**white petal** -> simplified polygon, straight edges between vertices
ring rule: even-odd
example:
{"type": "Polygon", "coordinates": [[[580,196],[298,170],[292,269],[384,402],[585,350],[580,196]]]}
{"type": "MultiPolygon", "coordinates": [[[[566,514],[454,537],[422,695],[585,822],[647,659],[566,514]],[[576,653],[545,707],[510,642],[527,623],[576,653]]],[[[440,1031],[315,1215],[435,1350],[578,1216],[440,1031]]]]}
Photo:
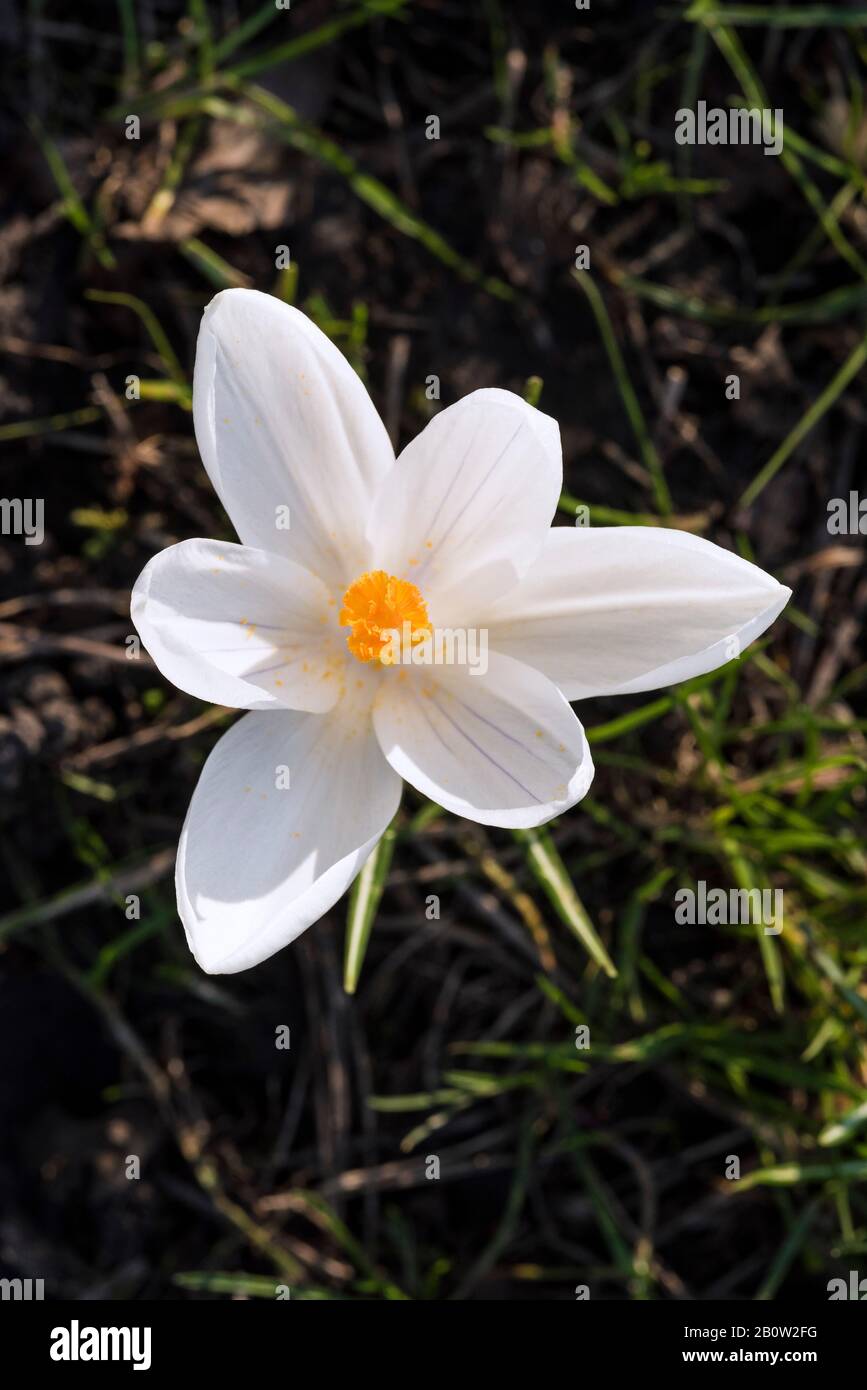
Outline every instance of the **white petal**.
{"type": "Polygon", "coordinates": [[[539,553],[555,510],[562,483],[562,457],[557,423],[508,391],[483,388],[437,414],[401,454],[394,469],[378,492],[368,529],[374,565],[418,585],[426,599],[442,595],[431,611],[436,622],[449,622],[455,590],[469,584],[475,594],[493,596],[515,583],[539,553]]]}
{"type": "Polygon", "coordinates": [[[194,380],[194,418],[197,439],[205,467],[243,543],[289,556],[336,586],[344,586],[367,567],[363,533],[375,489],[394,464],[394,455],[383,425],[358,375],[328,338],[305,315],[267,294],[232,288],[217,295],[204,312],[198,340],[194,380]]]}
{"type": "Polygon", "coordinates": [[[156,555],[143,570],[132,592],[131,615],[144,645],[161,672],[177,687],[205,701],[248,709],[287,706],[294,709],[324,711],[334,706],[344,683],[346,665],[345,645],[336,624],[335,605],[321,581],[302,567],[282,557],[249,547],[195,538],[178,544],[156,555]]]}
{"type": "Polygon", "coordinates": [[[413,786],[446,809],[484,824],[513,828],[539,826],[584,797],[595,771],[582,726],[559,691],[544,676],[511,658],[490,653],[487,673],[476,675],[456,666],[406,667],[391,669],[383,680],[374,708],[374,726],[383,750],[392,767],[413,786]]]}
{"type": "Polygon", "coordinates": [[[261,711],[243,717],[219,741],[204,766],[189,809],[179,845],[176,875],[178,907],[194,957],[207,973],[234,973],[257,964],[285,946],[325,913],[346,890],[394,816],[400,799],[400,780],[384,760],[370,725],[369,708],[346,700],[329,715],[299,714],[287,711],[261,711]],[[290,787],[280,790],[276,784],[280,768],[288,768],[290,787]]]}
{"type": "Polygon", "coordinates": [[[543,670],[571,701],[597,695],[645,691],[678,682],[712,670],[738,655],[775,620],[791,593],[761,569],[714,544],[684,532],[654,527],[577,528],[554,528],[541,557],[516,589],[487,610],[490,645],[543,670]]]}

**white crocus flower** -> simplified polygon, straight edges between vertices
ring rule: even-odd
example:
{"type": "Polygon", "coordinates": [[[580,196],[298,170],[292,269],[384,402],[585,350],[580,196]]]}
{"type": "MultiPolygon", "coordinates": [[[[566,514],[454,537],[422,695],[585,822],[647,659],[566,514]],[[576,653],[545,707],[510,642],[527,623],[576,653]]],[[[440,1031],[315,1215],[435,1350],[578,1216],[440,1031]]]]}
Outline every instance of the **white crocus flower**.
{"type": "Polygon", "coordinates": [[[242,544],[194,538],[152,558],[133,589],[132,619],[157,666],[176,686],[203,700],[249,710],[218,742],[201,773],[180,838],[176,876],[178,908],[195,958],[207,973],[237,972],[267,959],[318,919],[348,888],[397,811],[402,779],[458,815],[495,827],[535,827],[578,802],[587,791],[594,771],[584,731],[568,701],[645,690],[711,671],[756,638],[780,612],[790,593],[759,568],[693,535],[660,528],[550,528],[563,478],[557,423],[507,390],[479,389],[437,415],[396,461],[387,434],[359,378],[335,346],[302,313],[263,293],[231,289],[217,295],[205,312],[197,345],[193,418],[204,465],[242,544]],[[458,665],[410,664],[415,642],[444,627],[486,631],[489,647],[486,672],[458,665]],[[410,652],[385,665],[386,633],[408,634],[410,652]]]}

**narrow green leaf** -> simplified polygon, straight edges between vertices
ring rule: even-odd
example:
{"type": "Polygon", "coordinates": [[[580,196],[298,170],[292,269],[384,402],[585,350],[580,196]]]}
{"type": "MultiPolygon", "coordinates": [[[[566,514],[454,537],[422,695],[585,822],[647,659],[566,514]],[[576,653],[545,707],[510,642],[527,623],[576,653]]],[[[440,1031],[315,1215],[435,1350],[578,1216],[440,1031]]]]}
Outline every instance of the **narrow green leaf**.
{"type": "Polygon", "coordinates": [[[593,960],[612,978],[616,977],[617,971],[574,887],[565,865],[548,831],[543,828],[513,831],[515,839],[524,846],[531,871],[562,920],[576,936],[593,960]]]}
{"type": "Polygon", "coordinates": [[[830,382],[815,400],[744,492],[738,506],[748,507],[752,504],[798,446],[839,398],[850,382],[861,370],[867,361],[867,336],[859,344],[830,382]]]}
{"type": "Polygon", "coordinates": [[[852,1109],[824,1128],[819,1135],[818,1142],[821,1147],[831,1147],[839,1144],[849,1137],[861,1126],[867,1122],[867,1100],[864,1103],[852,1109]]]}
{"type": "Polygon", "coordinates": [[[213,285],[219,290],[227,288],[251,288],[251,282],[248,276],[234,267],[199,238],[191,237],[179,243],[178,249],[191,264],[213,285]]]}
{"type": "Polygon", "coordinates": [[[383,893],[393,853],[397,832],[395,818],[366,862],[352,887],[347,918],[344,958],[344,990],[350,994],[355,993],[375,916],[383,893]]]}
{"type": "Polygon", "coordinates": [[[787,1187],[813,1181],[851,1180],[867,1180],[867,1160],[861,1159],[837,1163],[811,1164],[792,1163],[755,1170],[744,1175],[729,1188],[733,1197],[759,1186],[787,1187]]]}
{"type": "Polygon", "coordinates": [[[803,1210],[795,1222],[777,1254],[759,1290],[755,1296],[755,1301],[770,1301],[774,1299],[791,1266],[803,1247],[811,1225],[819,1209],[821,1199],[815,1198],[803,1210]]]}
{"type": "Polygon", "coordinates": [[[84,292],[84,297],[93,301],[127,307],[137,314],[146,330],[157,353],[161,359],[168,375],[182,390],[185,403],[192,399],[187,378],[164,330],[149,306],[137,297],[125,292],[113,292],[91,289],[84,292]]]}
{"type": "Polygon", "coordinates": [[[855,27],[867,23],[867,6],[846,7],[819,4],[779,7],[756,5],[731,5],[707,9],[701,4],[693,4],[684,16],[685,20],[711,26],[723,23],[744,26],[760,26],[772,28],[819,27],[855,27]]]}
{"type": "MultiPolygon", "coordinates": [[[[298,36],[281,45],[276,45],[225,71],[239,78],[248,78],[260,72],[293,61],[325,45],[329,44],[346,32],[379,18],[399,15],[407,0],[368,0],[364,5],[343,15],[329,20],[319,27],[298,36]]],[[[230,40],[224,40],[217,47],[216,54],[222,59],[236,44],[230,40]]]]}
{"type": "Polygon", "coordinates": [[[624,406],[644,463],[651,478],[655,502],[661,514],[670,514],[674,508],[664,475],[662,461],[652,440],[637,397],[629,377],[602,295],[589,273],[575,269],[572,274],[590,303],[624,406]]]}

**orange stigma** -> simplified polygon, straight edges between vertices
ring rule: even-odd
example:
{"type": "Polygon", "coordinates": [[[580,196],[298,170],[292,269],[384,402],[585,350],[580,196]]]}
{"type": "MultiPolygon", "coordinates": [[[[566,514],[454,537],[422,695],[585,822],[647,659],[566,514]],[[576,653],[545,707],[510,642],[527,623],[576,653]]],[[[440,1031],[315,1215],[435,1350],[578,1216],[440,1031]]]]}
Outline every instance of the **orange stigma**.
{"type": "Polygon", "coordinates": [[[400,658],[403,641],[408,639],[412,647],[432,634],[426,604],[417,587],[409,581],[375,570],[363,574],[344,592],[339,619],[340,625],[352,628],[346,640],[350,651],[361,662],[379,661],[383,665],[395,664],[400,658]]]}

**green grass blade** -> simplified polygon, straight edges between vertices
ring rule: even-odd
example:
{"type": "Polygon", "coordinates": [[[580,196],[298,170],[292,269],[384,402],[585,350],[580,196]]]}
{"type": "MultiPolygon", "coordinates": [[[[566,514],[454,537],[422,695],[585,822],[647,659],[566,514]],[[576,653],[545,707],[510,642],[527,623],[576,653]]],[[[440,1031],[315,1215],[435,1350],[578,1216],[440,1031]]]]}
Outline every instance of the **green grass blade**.
{"type": "Polygon", "coordinates": [[[852,380],[861,370],[867,361],[867,336],[865,336],[830,382],[806,411],[800,420],[746,489],[740,498],[739,506],[749,508],[795,450],[838,399],[852,380]]]}
{"type": "MultiPolygon", "coordinates": [[[[226,73],[236,78],[246,79],[260,72],[297,59],[321,47],[331,43],[345,32],[371,22],[375,19],[398,15],[405,7],[407,0],[367,0],[366,4],[342,16],[335,17],[319,27],[251,58],[231,68],[225,69],[226,73]]],[[[225,41],[219,46],[225,55],[225,41]]]]}
{"type": "Polygon", "coordinates": [[[774,1299],[789,1270],[803,1247],[811,1226],[820,1206],[820,1199],[815,1197],[803,1210],[793,1225],[776,1256],[755,1297],[755,1301],[770,1301],[774,1299]]]}
{"type": "Polygon", "coordinates": [[[249,277],[235,268],[198,238],[192,237],[179,243],[178,248],[182,255],[218,290],[229,288],[251,288],[251,281],[249,277]]]}
{"type": "Polygon", "coordinates": [[[103,303],[119,305],[129,308],[138,315],[152,343],[166,370],[167,374],[183,391],[186,399],[190,399],[190,389],[186,376],[165,332],[151,309],[141,299],[124,292],[113,292],[91,289],[84,292],[85,298],[103,303]]]}
{"type": "Polygon", "coordinates": [[[651,477],[654,496],[658,510],[663,514],[670,514],[673,508],[660,457],[650,436],[638,399],[628,375],[603,298],[588,271],[573,270],[572,274],[588,299],[595,318],[643,461],[651,477]]]}
{"type": "Polygon", "coordinates": [[[514,837],[524,848],[531,871],[561,919],[574,934],[594,961],[611,978],[616,978],[617,971],[573,885],[570,876],[548,831],[542,828],[513,831],[514,837]]]}
{"type": "Polygon", "coordinates": [[[383,893],[390,866],[397,834],[396,821],[392,822],[368,858],[353,885],[350,896],[346,928],[344,956],[344,988],[347,993],[355,994],[376,913],[383,893]]]}
{"type": "Polygon", "coordinates": [[[684,15],[685,20],[711,26],[722,24],[776,28],[825,27],[856,27],[867,23],[867,6],[856,6],[847,8],[833,5],[813,4],[779,7],[755,5],[728,5],[722,8],[718,7],[706,8],[706,3],[696,3],[684,15]]]}

